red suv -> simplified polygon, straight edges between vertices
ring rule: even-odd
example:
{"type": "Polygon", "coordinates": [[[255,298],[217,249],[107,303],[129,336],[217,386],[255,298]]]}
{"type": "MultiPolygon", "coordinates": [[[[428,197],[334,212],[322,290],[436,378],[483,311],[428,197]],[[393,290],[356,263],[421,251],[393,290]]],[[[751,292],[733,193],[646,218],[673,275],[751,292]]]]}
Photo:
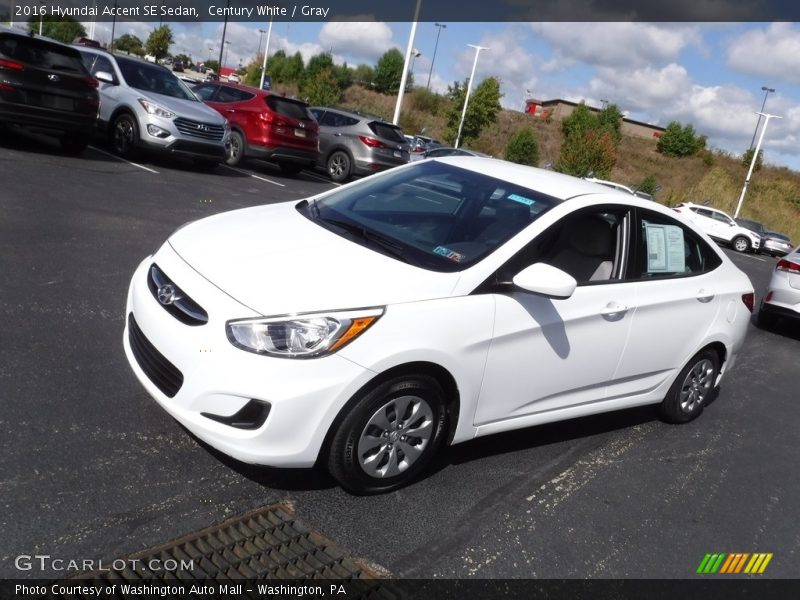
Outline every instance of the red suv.
{"type": "Polygon", "coordinates": [[[193,87],[193,91],[206,103],[228,119],[231,125],[230,149],[227,161],[227,165],[237,165],[247,156],[276,162],[284,173],[295,174],[304,168],[314,167],[319,157],[318,139],[319,125],[304,102],[247,86],[222,82],[205,82],[193,87]]]}

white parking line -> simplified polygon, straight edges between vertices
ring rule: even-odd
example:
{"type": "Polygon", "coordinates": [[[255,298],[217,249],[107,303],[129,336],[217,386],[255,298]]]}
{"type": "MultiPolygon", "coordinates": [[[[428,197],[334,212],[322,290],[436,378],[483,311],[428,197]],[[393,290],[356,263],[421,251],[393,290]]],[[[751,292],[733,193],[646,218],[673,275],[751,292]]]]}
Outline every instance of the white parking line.
{"type": "Polygon", "coordinates": [[[331,184],[337,186],[341,186],[341,183],[334,182],[331,180],[320,176],[305,170],[304,169],[303,174],[320,181],[331,184]]]}
{"type": "Polygon", "coordinates": [[[285,184],[262,177],[254,174],[247,171],[225,165],[219,165],[236,172],[252,177],[256,179],[276,185],[281,187],[285,187],[285,184]]]}
{"type": "Polygon", "coordinates": [[[155,170],[145,166],[127,160],[123,158],[100,149],[94,146],[89,145],[89,148],[103,154],[141,169],[155,174],[159,174],[159,172],[155,170]]]}

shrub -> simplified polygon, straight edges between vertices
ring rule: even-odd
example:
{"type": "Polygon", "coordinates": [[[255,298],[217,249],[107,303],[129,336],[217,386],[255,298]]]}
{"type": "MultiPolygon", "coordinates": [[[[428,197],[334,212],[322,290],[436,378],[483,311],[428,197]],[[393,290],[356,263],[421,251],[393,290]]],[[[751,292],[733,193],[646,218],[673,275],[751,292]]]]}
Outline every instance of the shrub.
{"type": "Polygon", "coordinates": [[[582,135],[575,134],[568,136],[562,145],[559,161],[554,167],[556,171],[584,178],[592,170],[595,176],[602,179],[609,179],[611,171],[616,163],[616,146],[609,132],[600,132],[593,130],[589,130],[582,135]]]}
{"type": "MultiPolygon", "coordinates": [[[[751,148],[743,153],[741,162],[743,166],[749,168],[750,165],[753,159],[754,149],[751,148]]],[[[763,150],[759,150],[757,158],[755,163],[754,170],[757,171],[761,169],[763,165],[763,150]]]]}
{"type": "Polygon", "coordinates": [[[652,195],[656,193],[658,187],[655,175],[653,174],[648,174],[645,178],[637,187],[637,191],[640,191],[652,195]]]}
{"type": "Polygon", "coordinates": [[[538,142],[533,132],[530,128],[525,128],[516,133],[509,141],[505,149],[505,159],[511,162],[526,165],[537,166],[539,161],[539,147],[538,142]]]}
{"type": "Polygon", "coordinates": [[[666,129],[661,135],[657,143],[657,150],[665,155],[679,157],[689,156],[694,154],[705,148],[706,140],[706,136],[697,136],[692,125],[688,124],[682,127],[679,122],[674,121],[669,123],[666,129]]]}

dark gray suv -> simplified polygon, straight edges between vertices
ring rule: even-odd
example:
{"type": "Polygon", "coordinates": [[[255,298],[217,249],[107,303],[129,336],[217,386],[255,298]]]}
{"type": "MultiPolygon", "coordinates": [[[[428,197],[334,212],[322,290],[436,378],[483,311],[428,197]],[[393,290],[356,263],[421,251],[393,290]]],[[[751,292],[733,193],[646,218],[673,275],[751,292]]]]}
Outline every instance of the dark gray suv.
{"type": "Polygon", "coordinates": [[[376,117],[359,113],[324,107],[312,107],[311,111],[319,123],[319,138],[320,162],[325,165],[332,180],[336,182],[345,182],[354,174],[365,175],[409,162],[409,145],[401,129],[397,126],[376,117]]]}

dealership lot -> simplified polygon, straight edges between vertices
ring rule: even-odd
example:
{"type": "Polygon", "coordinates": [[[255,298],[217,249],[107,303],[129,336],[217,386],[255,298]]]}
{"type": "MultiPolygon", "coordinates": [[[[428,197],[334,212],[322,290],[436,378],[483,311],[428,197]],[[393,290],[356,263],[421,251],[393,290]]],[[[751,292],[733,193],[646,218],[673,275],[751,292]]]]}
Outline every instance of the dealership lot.
{"type": "MultiPolygon", "coordinates": [[[[13,134],[0,140],[0,243],[3,278],[0,295],[4,342],[0,348],[0,435],[4,441],[0,464],[1,529],[0,576],[15,576],[14,556],[37,553],[76,559],[112,558],[134,552],[265,504],[287,500],[305,522],[325,533],[347,552],[404,577],[691,577],[706,552],[773,552],[769,576],[798,578],[800,483],[795,475],[800,453],[797,411],[799,327],[786,327],[780,335],[752,327],[735,371],[727,375],[719,398],[697,421],[678,427],[658,422],[651,407],[483,438],[448,450],[431,476],[391,495],[363,498],[348,495],[321,472],[261,469],[238,464],[205,448],[175,423],[145,394],[128,369],[121,346],[126,288],[136,265],[182,223],[227,210],[306,197],[334,185],[314,171],[287,178],[265,162],[199,173],[191,164],[162,157],[137,164],[119,160],[97,145],[77,158],[65,156],[47,139],[13,134]]],[[[775,260],[728,253],[749,276],[760,299],[775,260]]],[[[270,223],[264,223],[264,245],[270,244],[270,223]]]]}

